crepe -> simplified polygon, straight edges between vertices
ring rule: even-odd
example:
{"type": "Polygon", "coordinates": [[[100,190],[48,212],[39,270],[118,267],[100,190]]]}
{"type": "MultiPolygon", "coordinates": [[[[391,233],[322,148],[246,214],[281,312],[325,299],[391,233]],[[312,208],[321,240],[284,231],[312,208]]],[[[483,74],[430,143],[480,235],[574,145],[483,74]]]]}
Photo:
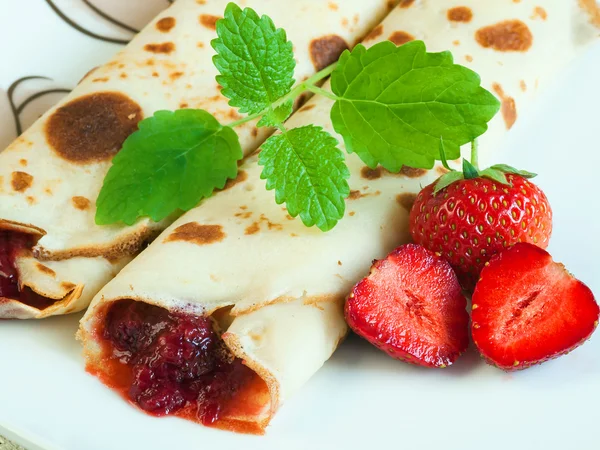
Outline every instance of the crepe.
{"type": "MultiPolygon", "coordinates": [[[[28,293],[21,296],[23,301],[0,292],[0,318],[39,318],[81,310],[86,307],[97,290],[114,276],[141,248],[168,224],[169,219],[156,224],[145,218],[132,226],[98,226],[94,224],[95,202],[112,158],[140,120],[162,109],[197,108],[206,109],[224,124],[241,117],[221,94],[215,79],[217,72],[212,63],[214,52],[209,42],[216,37],[215,24],[229,0],[179,0],[154,20],[124,49],[106,64],[89,72],[71,94],[42,117],[0,155],[0,230],[7,230],[0,239],[10,242],[16,230],[29,234],[27,245],[3,253],[17,252],[15,264],[21,290],[28,293]],[[39,294],[31,301],[27,288],[39,294]]],[[[284,28],[295,47],[297,79],[302,80],[335,61],[344,49],[354,44],[379,22],[393,2],[352,0],[340,2],[303,0],[283,3],[277,0],[248,0],[241,3],[271,17],[278,26],[284,28]]],[[[257,129],[254,121],[236,128],[245,155],[254,151],[273,130],[265,128],[257,129]]]]}
{"type": "MultiPolygon", "coordinates": [[[[347,332],[342,312],[343,300],[352,287],[367,272],[373,259],[383,257],[395,247],[409,240],[408,214],[417,192],[445,172],[439,165],[430,171],[405,167],[396,175],[379,168],[371,170],[354,154],[346,157],[351,173],[351,190],[345,217],[330,233],[306,227],[274,202],[274,193],[267,190],[254,154],[241,167],[237,185],[210,198],[172,224],[160,237],[99,292],[81,323],[80,336],[84,343],[88,369],[105,379],[111,376],[102,367],[107,357],[106,344],[100,337],[108,306],[121,299],[132,299],[171,310],[217,317],[216,321],[226,330],[221,337],[231,352],[264,379],[270,395],[255,415],[224,417],[225,422],[244,421],[263,430],[278,408],[327,360],[347,332]]],[[[576,7],[575,1],[541,0],[534,5],[524,3],[440,0],[404,1],[366,39],[367,46],[387,38],[401,45],[412,37],[425,39],[429,50],[452,49],[457,60],[481,74],[484,86],[502,94],[503,110],[491,123],[489,134],[481,139],[481,152],[490,156],[502,136],[514,123],[539,88],[551,80],[552,74],[597,35],[588,12],[576,7]]],[[[329,117],[332,101],[321,96],[310,101],[286,122],[287,129],[315,123],[334,133],[329,117]]]]}

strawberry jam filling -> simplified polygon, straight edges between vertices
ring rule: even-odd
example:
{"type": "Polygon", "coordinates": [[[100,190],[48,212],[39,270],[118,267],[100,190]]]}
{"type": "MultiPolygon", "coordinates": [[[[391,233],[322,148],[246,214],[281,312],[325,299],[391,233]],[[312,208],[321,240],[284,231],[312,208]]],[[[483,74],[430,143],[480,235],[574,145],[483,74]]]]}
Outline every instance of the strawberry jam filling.
{"type": "Polygon", "coordinates": [[[17,300],[25,304],[41,310],[46,308],[55,303],[55,300],[47,298],[36,293],[27,287],[19,288],[19,277],[15,262],[17,256],[30,250],[35,244],[36,239],[33,235],[19,232],[4,230],[0,230],[0,298],[5,298],[17,300]]]}
{"type": "Polygon", "coordinates": [[[156,416],[171,414],[185,417],[209,425],[217,422],[222,415],[227,413],[237,392],[256,376],[252,370],[243,365],[241,360],[231,355],[214,329],[210,318],[171,312],[156,306],[131,300],[122,300],[112,304],[106,314],[102,334],[103,339],[108,343],[108,362],[120,366],[110,371],[114,374],[109,383],[136,405],[146,412],[156,416]]]}

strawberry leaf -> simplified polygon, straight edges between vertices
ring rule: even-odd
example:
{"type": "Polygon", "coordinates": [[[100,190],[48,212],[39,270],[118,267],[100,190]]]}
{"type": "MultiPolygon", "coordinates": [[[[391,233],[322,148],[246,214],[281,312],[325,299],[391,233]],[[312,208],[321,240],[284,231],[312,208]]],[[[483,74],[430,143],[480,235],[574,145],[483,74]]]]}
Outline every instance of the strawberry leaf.
{"type": "Polygon", "coordinates": [[[479,177],[479,173],[475,166],[468,161],[467,159],[463,159],[463,170],[464,178],[467,179],[471,179],[479,177]]]}
{"type": "Polygon", "coordinates": [[[332,90],[338,98],[331,112],[331,117],[335,130],[342,135],[348,151],[356,153],[369,167],[374,168],[380,164],[389,171],[398,172],[403,165],[422,168],[432,168],[435,160],[439,158],[439,138],[443,137],[448,159],[454,159],[460,157],[460,146],[472,141],[487,130],[487,124],[499,110],[501,104],[492,94],[480,86],[480,77],[468,68],[453,63],[451,52],[427,53],[423,41],[413,41],[398,47],[386,40],[368,49],[359,44],[352,52],[347,51],[343,53],[332,76],[332,90]]]}
{"type": "Polygon", "coordinates": [[[242,158],[242,151],[236,133],[230,128],[222,125],[209,113],[203,110],[183,109],[176,111],[159,111],[139,123],[139,130],[130,135],[125,141],[122,149],[113,159],[113,164],[106,176],[97,200],[96,223],[102,225],[122,222],[131,226],[139,217],[148,216],[156,222],[179,210],[186,211],[196,206],[202,198],[210,196],[215,188],[223,188],[228,178],[234,178],[237,173],[237,161],[242,158]]]}
{"type": "Polygon", "coordinates": [[[443,175],[435,182],[434,191],[434,195],[446,187],[455,182],[464,179],[463,173],[458,171],[452,171],[443,175]]]}
{"type": "Polygon", "coordinates": [[[500,171],[505,173],[509,173],[519,175],[525,178],[533,178],[537,176],[537,174],[523,170],[519,170],[511,166],[504,164],[499,164],[489,167],[492,169],[500,171]]]}
{"type": "Polygon", "coordinates": [[[489,178],[498,182],[505,185],[510,185],[510,184],[507,179],[505,173],[499,170],[491,168],[489,168],[484,170],[480,173],[481,178],[482,177],[489,178]]]}
{"type": "Polygon", "coordinates": [[[226,8],[224,18],[217,22],[216,27],[218,38],[210,42],[218,54],[212,59],[221,75],[217,76],[217,82],[223,87],[222,94],[230,99],[229,105],[239,108],[241,113],[257,114],[270,107],[276,101],[289,92],[294,82],[293,76],[295,63],[291,42],[287,40],[285,30],[276,28],[269,16],[259,17],[255,11],[249,8],[241,9],[235,3],[229,3],[226,8]]]}
{"type": "Polygon", "coordinates": [[[351,174],[345,164],[343,154],[337,147],[338,143],[336,139],[320,127],[311,125],[293,129],[271,137],[263,145],[259,154],[259,164],[265,166],[260,177],[267,180],[266,189],[275,189],[276,204],[286,203],[287,210],[292,217],[300,216],[303,223],[309,227],[315,225],[323,231],[331,230],[344,215],[345,209],[344,199],[349,195],[350,191],[347,180],[351,174]]]}

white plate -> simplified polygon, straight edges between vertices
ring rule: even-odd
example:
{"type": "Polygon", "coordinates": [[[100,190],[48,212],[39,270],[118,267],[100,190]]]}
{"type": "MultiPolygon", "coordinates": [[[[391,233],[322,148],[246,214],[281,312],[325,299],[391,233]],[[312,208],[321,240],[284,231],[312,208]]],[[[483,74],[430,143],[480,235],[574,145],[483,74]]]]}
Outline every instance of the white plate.
{"type": "MultiPolygon", "coordinates": [[[[395,361],[356,338],[349,338],[315,377],[281,409],[264,437],[245,436],[209,429],[174,418],[154,419],[135,410],[83,371],[83,357],[73,337],[80,315],[33,322],[0,322],[0,432],[32,449],[78,450],[196,448],[277,450],[364,449],[380,448],[474,450],[518,449],[573,450],[599,449],[597,432],[600,389],[600,335],[564,358],[521,372],[509,375],[485,365],[472,349],[448,370],[426,370],[395,361]]],[[[513,130],[502,161],[541,173],[537,180],[551,200],[555,215],[551,253],[599,294],[600,216],[596,183],[600,163],[599,114],[600,45],[595,47],[567,73],[556,89],[539,100],[537,108],[513,130]]],[[[16,2],[3,1],[0,16],[0,41],[2,45],[0,88],[6,90],[16,79],[33,74],[54,79],[24,81],[15,92],[16,107],[37,91],[73,86],[88,69],[108,59],[120,46],[83,35],[57,16],[44,1],[23,0],[16,2]]],[[[98,16],[81,0],[54,0],[54,4],[90,32],[126,41],[132,33],[98,16]]],[[[166,0],[94,0],[99,7],[137,29],[166,4],[166,0]]],[[[5,92],[0,91],[0,147],[4,147],[16,134],[5,92]]],[[[56,100],[60,94],[47,94],[28,104],[19,116],[24,128],[56,100]]]]}

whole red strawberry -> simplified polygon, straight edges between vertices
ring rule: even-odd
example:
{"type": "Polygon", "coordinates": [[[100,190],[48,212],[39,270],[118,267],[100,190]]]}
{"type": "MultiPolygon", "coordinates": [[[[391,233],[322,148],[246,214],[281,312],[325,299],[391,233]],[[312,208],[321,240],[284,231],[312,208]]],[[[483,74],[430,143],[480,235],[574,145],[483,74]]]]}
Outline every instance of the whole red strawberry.
{"type": "Polygon", "coordinates": [[[503,165],[494,166],[480,173],[466,160],[463,172],[452,171],[422,190],[418,195],[410,214],[410,229],[413,240],[431,250],[442,254],[453,266],[464,288],[472,289],[484,265],[493,255],[518,242],[528,242],[543,248],[547,247],[552,230],[552,212],[545,194],[526,178],[535,175],[503,165]]]}

